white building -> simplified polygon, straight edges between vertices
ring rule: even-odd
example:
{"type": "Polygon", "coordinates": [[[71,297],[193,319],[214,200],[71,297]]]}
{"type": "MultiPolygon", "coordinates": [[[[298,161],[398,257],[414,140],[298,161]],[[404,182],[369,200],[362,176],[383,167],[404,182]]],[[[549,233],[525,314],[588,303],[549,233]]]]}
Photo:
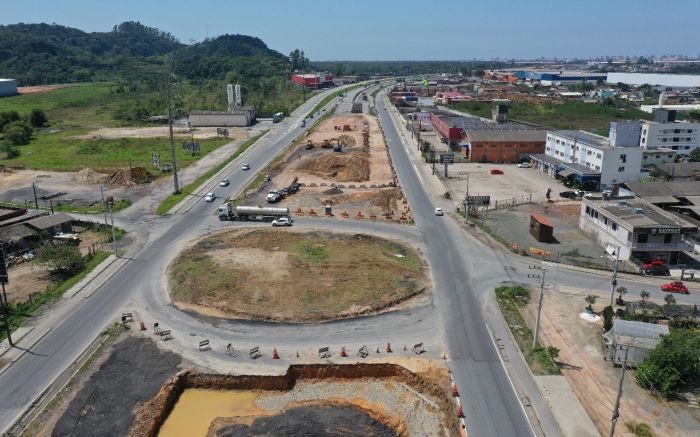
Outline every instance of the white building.
{"type": "Polygon", "coordinates": [[[579,225],[581,230],[595,237],[598,241],[609,253],[620,248],[619,259],[628,260],[632,257],[641,260],[661,259],[670,264],[677,264],[679,253],[683,251],[692,251],[694,247],[691,237],[697,233],[698,227],[641,199],[604,200],[584,198],[581,205],[579,225]]]}
{"type": "Polygon", "coordinates": [[[678,122],[675,121],[675,111],[663,108],[654,109],[654,121],[643,121],[640,140],[640,145],[648,150],[665,149],[671,149],[679,155],[687,155],[694,149],[700,146],[700,123],[678,122]]]}
{"type": "MultiPolygon", "coordinates": [[[[627,132],[621,132],[618,128],[618,135],[615,139],[616,143],[612,144],[604,137],[586,132],[573,130],[551,131],[547,133],[545,149],[545,154],[560,162],[554,175],[550,169],[550,175],[576,179],[579,175],[590,174],[599,174],[600,190],[610,188],[614,185],[636,180],[640,177],[643,151],[632,142],[625,142],[628,138],[627,132]],[[566,164],[579,164],[572,167],[566,164]]],[[[611,137],[613,131],[611,127],[611,137]]]]}
{"type": "Polygon", "coordinates": [[[0,97],[11,96],[17,95],[18,93],[17,87],[17,83],[15,79],[4,79],[0,78],[0,97]]]}

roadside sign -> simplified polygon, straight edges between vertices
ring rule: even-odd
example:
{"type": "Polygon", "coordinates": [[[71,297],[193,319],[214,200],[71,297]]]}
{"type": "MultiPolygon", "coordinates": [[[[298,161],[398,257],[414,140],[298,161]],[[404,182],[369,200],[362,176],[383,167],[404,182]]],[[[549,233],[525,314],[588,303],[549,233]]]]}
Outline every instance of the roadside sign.
{"type": "Polygon", "coordinates": [[[490,196],[468,196],[468,200],[467,201],[469,206],[489,206],[490,204],[490,196]]]}
{"type": "Polygon", "coordinates": [[[152,153],[152,165],[155,167],[160,167],[160,155],[156,153],[152,153]]]}
{"type": "Polygon", "coordinates": [[[452,153],[448,153],[450,154],[441,154],[440,157],[440,162],[446,164],[453,164],[454,162],[454,154],[452,153]]]}
{"type": "Polygon", "coordinates": [[[5,284],[9,283],[9,277],[6,264],[5,253],[4,248],[2,244],[0,244],[0,283],[5,284]]]}

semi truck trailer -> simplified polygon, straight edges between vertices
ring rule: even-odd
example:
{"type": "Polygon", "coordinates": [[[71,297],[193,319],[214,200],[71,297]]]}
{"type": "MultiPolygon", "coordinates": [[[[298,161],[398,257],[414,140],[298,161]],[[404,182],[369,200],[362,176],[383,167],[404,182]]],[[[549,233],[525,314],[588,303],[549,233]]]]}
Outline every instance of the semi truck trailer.
{"type": "Polygon", "coordinates": [[[289,216],[289,208],[262,207],[258,206],[237,206],[227,203],[218,208],[219,221],[261,221],[270,222],[278,218],[289,216]]]}

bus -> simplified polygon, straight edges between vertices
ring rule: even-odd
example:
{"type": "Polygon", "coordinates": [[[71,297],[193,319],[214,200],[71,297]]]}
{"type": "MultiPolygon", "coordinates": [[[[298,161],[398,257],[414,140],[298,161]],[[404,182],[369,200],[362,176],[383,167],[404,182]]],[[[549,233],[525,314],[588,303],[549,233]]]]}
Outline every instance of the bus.
{"type": "Polygon", "coordinates": [[[273,123],[275,123],[279,122],[284,118],[285,114],[281,112],[279,112],[274,114],[273,113],[272,119],[273,123]]]}

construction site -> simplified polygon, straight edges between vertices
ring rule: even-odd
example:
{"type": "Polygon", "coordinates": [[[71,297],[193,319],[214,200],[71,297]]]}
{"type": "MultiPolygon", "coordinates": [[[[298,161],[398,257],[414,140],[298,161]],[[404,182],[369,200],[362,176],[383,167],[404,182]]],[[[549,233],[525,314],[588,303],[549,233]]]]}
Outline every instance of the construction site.
{"type": "Polygon", "coordinates": [[[334,115],[322,122],[311,132],[296,143],[278,161],[262,172],[270,176],[270,181],[257,182],[236,202],[248,204],[265,204],[268,190],[278,190],[288,186],[296,179],[302,188],[299,192],[282,200],[280,206],[288,207],[292,213],[298,216],[320,216],[374,220],[411,221],[411,213],[398,184],[390,157],[376,118],[367,114],[334,115]]]}

